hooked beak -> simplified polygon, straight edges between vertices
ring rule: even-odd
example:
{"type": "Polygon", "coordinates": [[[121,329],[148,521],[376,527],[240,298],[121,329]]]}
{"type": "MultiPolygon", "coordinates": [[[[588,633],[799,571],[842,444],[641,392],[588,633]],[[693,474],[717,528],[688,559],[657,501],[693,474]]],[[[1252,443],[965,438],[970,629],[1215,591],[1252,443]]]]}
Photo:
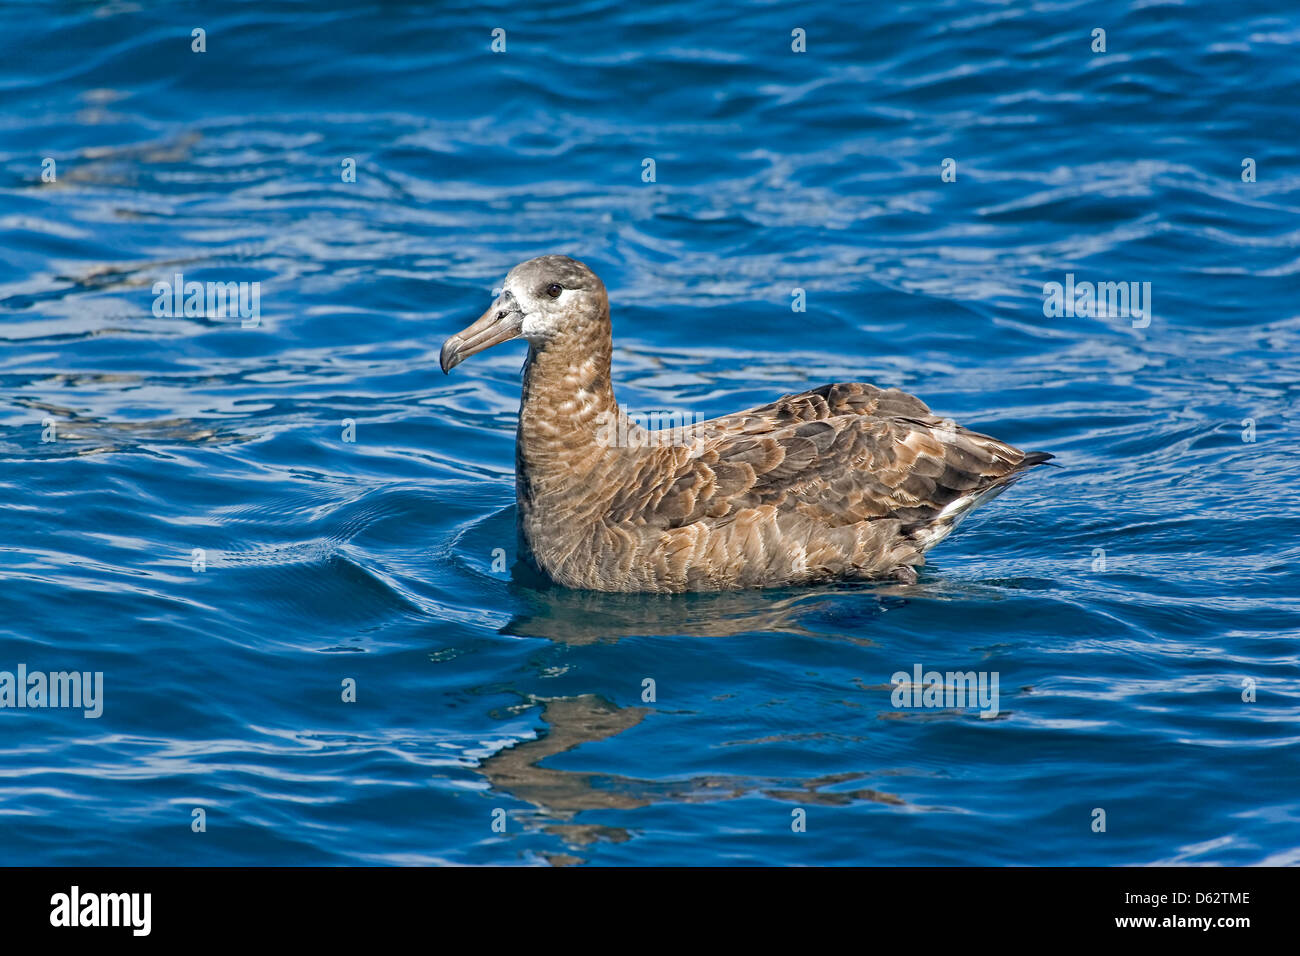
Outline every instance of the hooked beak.
{"type": "Polygon", "coordinates": [[[440,355],[441,370],[447,373],[467,357],[519,336],[522,332],[523,314],[516,304],[512,293],[506,291],[479,319],[460,332],[448,338],[443,344],[440,355]]]}

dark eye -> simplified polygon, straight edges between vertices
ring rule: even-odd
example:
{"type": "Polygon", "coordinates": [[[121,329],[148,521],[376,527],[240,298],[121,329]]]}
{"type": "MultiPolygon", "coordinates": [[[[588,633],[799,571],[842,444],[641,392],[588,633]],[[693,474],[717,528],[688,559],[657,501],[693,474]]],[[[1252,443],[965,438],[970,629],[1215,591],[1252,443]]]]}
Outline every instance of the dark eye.
{"type": "Polygon", "coordinates": [[[551,283],[546,289],[547,295],[552,298],[558,298],[564,290],[560,284],[556,283],[551,283]]]}

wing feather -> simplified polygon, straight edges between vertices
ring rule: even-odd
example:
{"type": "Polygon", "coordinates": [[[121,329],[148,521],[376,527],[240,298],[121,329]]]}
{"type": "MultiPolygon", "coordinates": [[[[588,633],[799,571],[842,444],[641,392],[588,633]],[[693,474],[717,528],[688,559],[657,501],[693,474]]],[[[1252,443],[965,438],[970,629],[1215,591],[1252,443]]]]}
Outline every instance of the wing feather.
{"type": "MultiPolygon", "coordinates": [[[[828,529],[884,518],[898,518],[907,532],[927,540],[940,534],[929,527],[954,513],[958,516],[1030,467],[1051,456],[1021,450],[933,415],[924,403],[903,391],[856,383],[838,383],[783,397],[772,403],[679,430],[675,447],[655,446],[631,481],[624,483],[610,509],[611,518],[667,529],[680,528],[708,518],[718,526],[732,520],[753,521],[749,511],[767,505],[796,511],[828,529]]],[[[763,542],[756,532],[745,532],[746,552],[760,553],[763,542]]]]}

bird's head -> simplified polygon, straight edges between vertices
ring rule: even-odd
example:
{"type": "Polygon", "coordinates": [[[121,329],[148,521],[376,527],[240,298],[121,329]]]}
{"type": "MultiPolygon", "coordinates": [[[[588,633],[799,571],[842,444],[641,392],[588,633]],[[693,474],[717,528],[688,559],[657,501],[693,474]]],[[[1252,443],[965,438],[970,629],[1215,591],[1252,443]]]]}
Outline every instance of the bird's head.
{"type": "Polygon", "coordinates": [[[447,372],[469,356],[516,337],[523,337],[537,349],[558,338],[594,334],[598,323],[608,323],[608,300],[604,284],[586,265],[566,256],[548,255],[525,261],[509,271],[502,286],[502,292],[482,316],[460,332],[448,338],[442,346],[440,360],[443,371],[447,372]]]}

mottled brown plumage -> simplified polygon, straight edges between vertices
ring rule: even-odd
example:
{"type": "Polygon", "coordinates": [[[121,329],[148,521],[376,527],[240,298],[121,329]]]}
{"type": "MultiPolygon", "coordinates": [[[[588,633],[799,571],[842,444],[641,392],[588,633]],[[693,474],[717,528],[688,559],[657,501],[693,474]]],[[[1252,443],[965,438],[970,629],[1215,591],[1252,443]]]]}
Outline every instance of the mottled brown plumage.
{"type": "Polygon", "coordinates": [[[523,540],[538,567],[562,585],[593,590],[671,592],[787,585],[846,579],[892,578],[912,583],[928,549],[943,539],[971,508],[999,493],[1027,469],[1053,456],[1026,452],[933,415],[923,402],[903,392],[857,383],[827,385],[735,414],[678,429],[647,431],[628,420],[615,401],[610,378],[612,345],[607,294],[601,281],[582,264],[564,256],[546,256],[518,265],[507,277],[502,294],[482,318],[444,344],[441,359],[445,372],[473,353],[522,334],[529,342],[516,446],[518,517],[523,540]]]}

